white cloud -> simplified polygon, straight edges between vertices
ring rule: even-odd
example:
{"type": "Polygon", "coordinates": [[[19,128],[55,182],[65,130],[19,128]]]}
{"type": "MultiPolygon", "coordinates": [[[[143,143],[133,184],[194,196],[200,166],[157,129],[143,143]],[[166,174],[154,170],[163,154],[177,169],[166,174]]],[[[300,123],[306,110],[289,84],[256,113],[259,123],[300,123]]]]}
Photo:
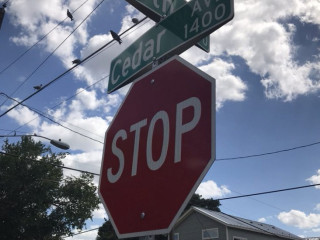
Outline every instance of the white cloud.
{"type": "MultiPolygon", "coordinates": [[[[8,112],[8,115],[9,117],[14,119],[17,123],[21,125],[25,124],[30,127],[36,129],[39,125],[41,121],[38,117],[38,114],[37,114],[30,110],[26,107],[22,106],[19,106],[8,112]]],[[[8,107],[1,108],[5,110],[12,107],[14,105],[12,105],[8,107]]]]}
{"type": "Polygon", "coordinates": [[[292,210],[288,212],[282,212],[278,215],[278,219],[283,223],[287,225],[297,227],[301,229],[308,229],[320,227],[320,214],[317,214],[311,213],[308,215],[305,213],[301,211],[297,210],[292,210]]]}
{"type": "Polygon", "coordinates": [[[267,222],[266,218],[262,217],[263,218],[259,218],[258,221],[258,222],[265,223],[267,222]]]}
{"type": "Polygon", "coordinates": [[[316,211],[320,211],[320,203],[316,205],[315,209],[316,211]]]}
{"type": "Polygon", "coordinates": [[[103,147],[103,137],[105,132],[107,128],[107,122],[99,117],[90,117],[86,118],[71,118],[66,120],[66,122],[61,122],[65,126],[73,130],[71,131],[60,126],[52,123],[44,122],[38,127],[38,131],[39,135],[43,135],[49,137],[53,139],[60,139],[70,145],[71,150],[92,151],[101,151],[103,147]],[[74,131],[78,133],[72,132],[74,131]],[[81,136],[81,134],[85,136],[81,136]]]}
{"type": "Polygon", "coordinates": [[[103,219],[105,218],[108,219],[108,217],[106,213],[106,211],[103,205],[104,204],[99,204],[99,209],[95,210],[93,213],[93,218],[98,219],[96,218],[103,219]]]}
{"type": "MultiPolygon", "coordinates": [[[[66,167],[70,167],[83,170],[86,171],[100,174],[100,169],[102,157],[102,152],[101,150],[99,151],[94,151],[81,153],[77,154],[67,155],[63,162],[66,167]]],[[[70,175],[75,175],[75,172],[69,171],[70,175]]]]}
{"type": "Polygon", "coordinates": [[[294,99],[299,95],[311,93],[320,90],[320,82],[318,77],[311,76],[314,71],[319,73],[319,62],[299,64],[295,58],[296,47],[293,45],[292,38],[295,33],[295,28],[289,27],[289,31],[278,21],[293,17],[297,17],[304,21],[308,21],[312,18],[314,21],[319,22],[319,17],[315,17],[317,10],[320,8],[314,4],[305,4],[298,0],[270,1],[267,2],[263,1],[257,2],[253,0],[235,2],[235,18],[229,23],[214,33],[211,38],[212,54],[219,55],[225,53],[242,57],[246,62],[252,72],[259,74],[262,78],[262,83],[265,88],[265,93],[268,98],[279,98],[289,102],[294,99]]]}
{"type": "Polygon", "coordinates": [[[245,92],[247,88],[246,84],[238,77],[234,76],[231,72],[235,67],[234,64],[226,62],[220,59],[214,59],[211,63],[204,66],[200,67],[200,69],[212,76],[216,79],[216,94],[217,92],[216,101],[217,106],[218,110],[222,106],[225,101],[243,101],[245,98],[245,92]]]}
{"type": "Polygon", "coordinates": [[[21,31],[19,35],[11,37],[11,40],[18,45],[27,46],[31,46],[44,36],[47,36],[41,41],[40,45],[44,47],[45,51],[51,52],[59,46],[59,49],[55,53],[67,67],[70,66],[71,62],[74,58],[73,53],[77,46],[86,44],[88,37],[87,22],[90,21],[90,18],[79,26],[73,34],[72,32],[92,11],[99,0],[90,1],[86,2],[81,8],[83,1],[75,0],[69,5],[65,5],[65,2],[61,0],[54,0],[49,3],[41,2],[34,0],[20,0],[10,3],[8,10],[8,14],[12,23],[17,27],[21,27],[21,31]],[[73,13],[75,19],[72,23],[68,18],[58,26],[57,25],[67,17],[66,13],[68,8],[73,13]],[[60,47],[59,45],[68,37],[68,38],[60,47]]]}
{"type": "Polygon", "coordinates": [[[97,228],[101,227],[96,225],[91,225],[90,228],[86,229],[83,229],[78,231],[74,231],[75,234],[79,233],[81,234],[71,237],[67,237],[64,239],[71,240],[89,240],[96,239],[98,231],[98,229],[96,230],[92,230],[97,228]],[[88,231],[89,232],[84,232],[86,231],[88,231]],[[82,232],[83,232],[85,233],[80,233],[82,232]],[[90,231],[91,230],[93,231],[90,231]]]}
{"type": "MultiPolygon", "coordinates": [[[[298,63],[295,57],[296,48],[293,44],[292,38],[296,31],[294,24],[288,24],[288,28],[279,20],[285,20],[291,17],[296,17],[303,22],[320,24],[319,10],[320,12],[320,4],[316,1],[285,0],[281,1],[275,0],[263,1],[247,0],[235,2],[235,18],[229,23],[211,35],[211,53],[207,54],[194,47],[182,54],[184,58],[196,65],[203,64],[202,69],[212,69],[216,64],[219,68],[219,60],[205,64],[213,56],[218,56],[226,53],[230,55],[240,56],[245,60],[251,71],[261,76],[261,82],[265,89],[265,93],[268,98],[279,98],[290,102],[298,96],[316,92],[320,89],[320,81],[318,77],[320,70],[320,62],[307,62],[303,64],[298,63]]],[[[16,26],[23,26],[23,32],[19,35],[12,38],[15,43],[28,46],[36,41],[66,17],[66,9],[75,10],[83,3],[79,0],[72,1],[68,6],[64,1],[58,0],[51,1],[49,4],[39,3],[34,0],[21,0],[13,2],[8,12],[16,26]],[[31,4],[36,4],[37,8],[29,8],[31,4]]],[[[123,36],[123,44],[113,43],[91,60],[76,68],[74,74],[80,79],[86,80],[87,84],[91,84],[109,74],[110,61],[141,35],[155,24],[151,21],[147,21],[123,36]]],[[[63,45],[56,54],[67,67],[71,67],[71,62],[76,56],[75,49],[80,46],[82,59],[87,56],[112,39],[109,32],[100,35],[90,36],[86,24],[83,24],[63,45]]],[[[218,107],[222,106],[225,101],[244,101],[247,88],[243,81],[230,71],[235,67],[226,62],[226,71],[223,77],[219,78],[215,76],[221,83],[217,84],[218,107]]],[[[67,21],[50,34],[42,44],[47,51],[52,51],[72,30],[81,21],[91,12],[99,1],[88,1],[74,13],[75,22],[67,21]]],[[[127,5],[126,11],[123,15],[120,33],[132,26],[131,18],[136,17],[140,19],[144,16],[131,6],[127,5]]],[[[107,87],[107,79],[98,85],[103,92],[107,87]]],[[[125,95],[126,90],[118,92],[125,95]]]]}
{"type": "MultiPolygon", "coordinates": [[[[307,179],[306,180],[310,182],[312,184],[320,184],[320,168],[317,172],[317,175],[314,175],[307,179]]],[[[320,186],[316,186],[317,189],[320,189],[320,186]]]]}
{"type": "Polygon", "coordinates": [[[200,195],[204,198],[206,199],[211,198],[220,198],[230,193],[231,192],[227,187],[223,185],[219,187],[214,181],[210,180],[209,181],[201,183],[196,191],[196,193],[200,195]]]}
{"type": "Polygon", "coordinates": [[[95,91],[88,91],[84,89],[79,89],[77,90],[82,92],[78,95],[76,99],[72,101],[71,105],[71,109],[74,108],[75,108],[79,111],[90,110],[94,110],[103,106],[106,104],[105,99],[106,98],[100,99],[98,99],[95,91]]]}

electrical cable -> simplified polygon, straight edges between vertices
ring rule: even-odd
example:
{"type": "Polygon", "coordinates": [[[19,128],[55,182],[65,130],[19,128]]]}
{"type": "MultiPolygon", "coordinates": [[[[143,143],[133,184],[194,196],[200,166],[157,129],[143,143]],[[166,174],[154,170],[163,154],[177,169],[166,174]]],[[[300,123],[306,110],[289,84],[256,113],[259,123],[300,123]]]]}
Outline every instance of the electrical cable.
{"type": "MultiPolygon", "coordinates": [[[[146,17],[143,18],[143,19],[139,21],[139,22],[128,29],[129,30],[130,30],[134,27],[137,26],[137,28],[133,31],[135,31],[142,27],[146,24],[151,21],[150,19],[146,22],[138,26],[138,24],[139,24],[148,18],[146,17]]],[[[95,55],[88,59],[88,61],[92,59],[92,58],[97,56],[101,54],[107,50],[108,48],[112,46],[112,45],[109,46],[103,49],[95,55]]],[[[130,33],[127,32],[129,31],[126,31],[121,34],[118,35],[121,36],[123,37],[121,38],[126,38],[130,33]]]]}
{"type": "MultiPolygon", "coordinates": [[[[66,17],[65,19],[60,22],[53,28],[43,36],[35,43],[26,50],[10,63],[3,69],[0,72],[0,76],[3,73],[18,61],[33,48],[37,45],[59,26],[69,17],[66,17]]],[[[75,9],[72,13],[74,13],[81,8],[84,4],[88,2],[90,0],[87,0],[83,2],[79,7],[75,9]]],[[[9,0],[5,3],[7,3],[11,0],[9,0]]]]}
{"type": "MultiPolygon", "coordinates": [[[[240,159],[257,157],[274,154],[290,151],[308,147],[320,144],[320,142],[316,142],[314,143],[308,144],[291,148],[276,151],[259,154],[248,155],[244,156],[225,158],[217,158],[216,161],[222,161],[235,160],[240,159]]],[[[94,56],[101,53],[101,50],[105,48],[107,46],[112,42],[115,40],[111,40],[113,41],[109,42],[84,59],[81,63],[83,63],[88,60],[92,58],[94,56]]],[[[141,20],[135,25],[127,29],[127,30],[120,34],[120,36],[121,36],[138,24],[145,20],[148,17],[146,17],[141,20]]],[[[85,90],[83,90],[70,97],[66,100],[65,101],[67,101],[73,98],[77,95],[84,91],[85,90]]],[[[33,94],[32,95],[32,96],[39,92],[41,90],[43,89],[51,83],[49,83],[43,87],[38,91],[33,94]]],[[[64,101],[51,108],[51,109],[55,108],[63,103],[64,101]]],[[[21,103],[25,101],[28,99],[26,99],[21,102],[18,102],[18,103],[15,107],[18,105],[23,104],[21,103]]],[[[75,66],[68,70],[67,69],[68,72],[74,69],[77,66],[75,66]]],[[[1,115],[0,116],[1,117],[7,113],[8,112],[6,112],[1,115]]],[[[55,80],[58,78],[62,77],[60,74],[55,80]]],[[[94,86],[97,82],[93,84],[94,86]]],[[[98,82],[101,81],[100,79],[98,82]]]]}
{"type": "MultiPolygon", "coordinates": [[[[48,55],[27,77],[14,91],[10,96],[14,96],[12,95],[17,92],[35,73],[43,66],[46,62],[65,42],[87,19],[94,13],[94,11],[105,1],[103,0],[82,20],[79,24],[64,40],[48,55]]],[[[35,93],[39,92],[41,89],[36,92],[35,93]]],[[[2,106],[4,103],[1,104],[1,105],[2,106]]]]}
{"type": "MultiPolygon", "coordinates": [[[[89,139],[99,143],[104,144],[104,143],[96,139],[90,137],[74,130],[70,128],[65,126],[51,118],[45,115],[45,113],[41,112],[41,111],[34,108],[28,106],[24,104],[20,104],[23,106],[36,113],[41,116],[58,125],[72,132],[89,139]]],[[[19,102],[19,101],[3,93],[0,93],[1,94],[6,96],[10,99],[14,101],[19,102]]]]}
{"type": "MultiPolygon", "coordinates": [[[[63,101],[52,107],[49,109],[54,109],[64,103],[72,99],[83,92],[87,89],[91,88],[91,87],[100,82],[109,76],[110,75],[108,75],[88,86],[80,91],[69,97],[63,101]]],[[[103,52],[109,48],[107,47],[95,55],[90,57],[87,61],[89,61],[103,52]]],[[[12,131],[13,132],[21,128],[22,127],[38,118],[39,117],[37,117],[33,119],[24,124],[12,131]]],[[[124,34],[128,31],[126,31],[119,35],[122,36],[127,37],[128,34],[124,34]]],[[[140,28],[149,22],[146,22],[136,28],[136,30],[140,28]]],[[[145,16],[145,18],[138,22],[135,26],[142,22],[147,18],[145,16]]],[[[95,134],[85,129],[81,129],[83,130],[93,134],[95,134]]],[[[4,95],[8,98],[10,98],[7,94],[1,93],[4,95]]],[[[12,100],[17,101],[17,100],[11,98],[12,100]]],[[[23,106],[28,107],[27,105],[23,105],[23,106]]],[[[134,26],[129,29],[128,30],[132,29],[134,26]]],[[[71,125],[73,124],[67,123],[71,125]]],[[[80,62],[83,63],[83,62],[84,61],[80,62]]],[[[31,108],[30,110],[32,110],[31,108]]],[[[75,127],[77,127],[76,125],[75,127]]]]}
{"type": "MultiPolygon", "coordinates": [[[[57,107],[65,102],[70,100],[85,90],[81,90],[67,99],[61,102],[55,106],[50,109],[53,109],[57,107]]],[[[123,34],[125,34],[126,33],[134,27],[136,26],[148,18],[146,17],[145,17],[136,24],[128,29],[122,33],[121,32],[120,36],[124,35],[124,37],[128,36],[123,34]]],[[[88,61],[92,59],[94,57],[100,54],[103,51],[97,52],[96,50],[97,54],[96,55],[92,54],[87,59],[88,61]]],[[[84,89],[86,89],[90,88],[94,85],[101,81],[107,77],[109,76],[107,76],[101,79],[89,86],[84,89]]],[[[15,129],[16,130],[20,129],[20,128],[29,123],[38,118],[39,117],[37,117],[15,129]]],[[[143,23],[145,24],[140,25],[137,29],[141,27],[147,23],[143,23]]],[[[105,47],[109,44],[107,42],[107,44],[103,46],[105,47]]],[[[80,63],[84,63],[85,60],[84,60],[80,63]]],[[[86,130],[84,131],[91,132],[87,130],[86,130]]],[[[114,40],[110,41],[113,42],[114,40]]],[[[101,50],[103,48],[102,46],[101,50]]],[[[108,48],[104,49],[105,50],[108,48]]]]}
{"type": "MultiPolygon", "coordinates": [[[[14,130],[11,130],[0,128],[0,131],[9,132],[9,134],[14,132],[14,130]]],[[[17,131],[16,130],[17,133],[26,134],[29,132],[17,131]]]]}
{"type": "Polygon", "coordinates": [[[89,230],[83,231],[82,231],[78,233],[72,234],[69,236],[61,237],[65,239],[66,238],[72,237],[78,235],[90,232],[94,231],[99,230],[100,227],[92,229],[89,230]]]}
{"type": "MultiPolygon", "coordinates": [[[[60,165],[52,163],[44,162],[37,160],[29,158],[25,158],[26,160],[33,161],[38,163],[47,164],[57,167],[69,170],[76,171],[83,173],[86,173],[91,174],[96,176],[100,176],[100,174],[95,173],[87,171],[74,168],[68,167],[67,167],[60,165]]],[[[12,154],[6,153],[2,151],[0,151],[0,154],[2,154],[6,156],[14,157],[15,158],[19,158],[19,156],[12,154]]]]}
{"type": "MultiPolygon", "coordinates": [[[[318,145],[320,144],[320,140],[316,142],[312,143],[294,147],[289,148],[275,151],[258,154],[249,155],[243,156],[234,157],[226,158],[218,158],[214,161],[226,161],[242,159],[248,158],[259,157],[263,156],[276,154],[285,152],[292,151],[313,146],[318,145]]],[[[68,101],[73,98],[85,90],[82,90],[67,99],[68,100],[63,101],[52,108],[50,109],[53,109],[57,107],[67,101],[68,101]]],[[[43,114],[39,113],[41,111],[32,109],[26,105],[22,104],[24,106],[28,108],[33,111],[37,112],[38,114],[42,116],[43,114]]],[[[104,77],[95,83],[91,85],[86,88],[87,89],[91,87],[101,81],[107,77],[104,77]]],[[[63,127],[60,123],[54,121],[46,116],[43,116],[53,122],[54,122],[63,127]]],[[[95,139],[90,139],[99,142],[103,144],[103,142],[101,142],[95,139]]],[[[5,95],[8,97],[6,94],[2,93],[0,93],[1,94],[5,95]]],[[[74,130],[67,129],[74,132],[74,130]]],[[[14,99],[12,99],[15,101],[18,101],[14,99]]],[[[84,137],[87,137],[85,134],[84,137]]],[[[30,122],[29,120],[28,124],[30,122]]],[[[35,119],[31,120],[32,121],[35,119]]],[[[82,135],[84,134],[79,134],[82,135]]]]}
{"type": "Polygon", "coordinates": [[[268,194],[281,192],[288,191],[296,190],[301,189],[313,187],[320,186],[320,183],[318,184],[305,185],[296,187],[281,189],[269,191],[256,193],[241,195],[230,197],[226,197],[224,198],[214,199],[220,201],[234,199],[248,197],[260,195],[263,195],[268,194]]]}
{"type": "MultiPolygon", "coordinates": [[[[301,186],[289,188],[275,190],[263,192],[248,194],[230,197],[215,199],[216,200],[220,201],[234,199],[248,197],[254,196],[261,195],[276,193],[280,192],[289,191],[307,188],[313,187],[320,186],[320,182],[319,184],[314,184],[301,186]]],[[[100,174],[95,173],[82,170],[68,167],[63,166],[55,164],[45,162],[41,162],[41,161],[28,158],[25,158],[25,159],[33,161],[40,163],[49,164],[53,166],[62,168],[70,170],[77,171],[84,173],[92,174],[98,176],[100,176],[100,174]]],[[[0,155],[1,154],[8,156],[19,158],[19,156],[18,156],[0,151],[0,155]]],[[[72,236],[82,234],[86,232],[91,231],[98,230],[96,229],[90,229],[92,230],[85,231],[75,234],[72,236]]],[[[267,232],[269,232],[263,229],[259,229],[267,232]]],[[[249,223],[245,222],[245,223],[250,225],[249,223]]],[[[240,219],[236,218],[234,218],[238,220],[240,219]]],[[[253,225],[251,225],[254,227],[257,227],[253,225]]],[[[274,235],[276,234],[272,233],[270,233],[274,235]]],[[[68,237],[63,237],[66,238],[68,237]]]]}
{"type": "MultiPolygon", "coordinates": [[[[88,86],[83,89],[75,94],[67,98],[67,99],[52,107],[49,109],[54,109],[64,103],[70,100],[80,94],[85,90],[90,88],[96,84],[100,82],[106,78],[110,76],[108,75],[88,86]]],[[[98,52],[96,51],[97,52],[95,55],[93,54],[90,55],[89,58],[84,59],[79,65],[85,62],[85,61],[89,61],[103,52],[109,48],[110,47],[106,46],[110,44],[108,43],[105,45],[104,46],[105,48],[98,52]]],[[[122,36],[127,37],[127,32],[148,18],[145,17],[136,24],[128,29],[119,35],[122,36]]],[[[18,129],[27,124],[38,118],[35,118],[30,121],[20,126],[18,129]]],[[[149,22],[147,22],[137,27],[136,30],[140,28],[149,22]]],[[[3,93],[3,95],[5,95],[8,99],[8,95],[3,93]]],[[[110,41],[113,42],[114,42],[114,40],[110,41]]],[[[85,130],[89,132],[91,131],[85,130]]],[[[16,101],[15,98],[14,100],[16,101]]]]}
{"type": "MultiPolygon", "coordinates": [[[[55,82],[70,72],[79,65],[79,64],[70,68],[52,80],[43,86],[37,91],[27,97],[12,107],[8,109],[3,113],[0,115],[0,119],[2,117],[12,110],[20,105],[24,102],[31,98],[35,95],[42,91],[55,82]]],[[[82,60],[81,64],[82,63],[86,61],[99,52],[104,48],[116,40],[111,40],[111,41],[107,43],[91,54],[82,60]]],[[[137,25],[133,25],[133,26],[129,28],[119,35],[120,36],[124,34],[135,26],[137,25]]],[[[148,17],[146,17],[141,20],[140,20],[138,24],[146,19],[148,17]]]]}
{"type": "MultiPolygon", "coordinates": [[[[230,197],[215,199],[216,200],[220,201],[234,199],[248,197],[254,196],[261,195],[276,193],[288,191],[298,190],[301,189],[313,187],[320,186],[320,182],[319,184],[313,184],[300,186],[288,188],[281,189],[269,191],[255,193],[249,194],[241,195],[230,197]]],[[[40,163],[49,164],[58,167],[66,169],[80,172],[85,173],[92,174],[96,176],[100,176],[100,174],[87,171],[59,165],[50,163],[42,162],[41,161],[28,158],[24,158],[28,160],[33,161],[40,163]]],[[[0,155],[1,154],[8,156],[19,158],[20,157],[16,155],[10,154],[0,151],[0,155]]]]}
{"type": "MultiPolygon", "coordinates": [[[[107,78],[109,76],[106,76],[104,77],[90,85],[83,89],[79,91],[73,95],[62,101],[56,105],[50,108],[52,110],[56,108],[66,102],[70,100],[80,94],[86,90],[90,88],[107,78]]],[[[18,132],[17,130],[21,128],[27,124],[39,118],[39,115],[31,120],[20,126],[14,130],[8,130],[11,132],[9,133],[18,132]]],[[[78,128],[95,135],[99,137],[102,137],[98,135],[85,129],[79,127],[67,122],[64,122],[70,125],[78,128]]],[[[0,95],[4,95],[5,97],[17,102],[17,100],[11,97],[4,93],[0,92],[0,95]]],[[[32,108],[25,104],[20,104],[28,108],[32,111],[34,110],[34,109],[40,112],[42,111],[36,109],[37,108],[32,108]]],[[[36,113],[38,113],[37,111],[36,113]]],[[[46,118],[48,118],[47,116],[46,118]]]]}
{"type": "Polygon", "coordinates": [[[320,143],[320,141],[316,142],[300,146],[290,148],[286,149],[280,150],[269,152],[264,153],[260,154],[256,154],[243,156],[234,157],[226,158],[217,158],[216,161],[225,161],[241,159],[248,158],[259,157],[269,155],[280,153],[291,151],[303,148],[310,147],[315,145],[319,145],[320,143]]]}
{"type": "MultiPolygon", "coordinates": [[[[248,197],[260,195],[275,193],[280,192],[296,190],[304,188],[308,188],[313,187],[320,186],[320,184],[313,184],[311,185],[307,185],[296,187],[289,188],[276,190],[264,192],[262,192],[251,194],[241,195],[232,197],[216,199],[214,199],[220,201],[224,200],[228,200],[232,199],[248,197]]],[[[268,231],[264,229],[249,223],[238,218],[224,213],[224,214],[228,216],[244,223],[260,230],[268,233],[277,237],[280,237],[274,233],[268,231]]],[[[87,232],[87,230],[74,235],[78,235],[87,232]]],[[[93,229],[89,230],[88,231],[91,231],[99,229],[98,227],[97,229],[93,229]]],[[[68,237],[72,237],[73,236],[68,236],[68,237]]],[[[68,238],[67,237],[63,237],[66,238],[68,238]]]]}

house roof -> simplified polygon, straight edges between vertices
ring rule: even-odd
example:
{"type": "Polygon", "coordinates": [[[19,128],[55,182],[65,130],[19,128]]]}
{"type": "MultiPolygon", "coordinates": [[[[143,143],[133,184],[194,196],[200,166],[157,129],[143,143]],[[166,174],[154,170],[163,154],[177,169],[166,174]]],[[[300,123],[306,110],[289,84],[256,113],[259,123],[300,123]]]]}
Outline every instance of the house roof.
{"type": "Polygon", "coordinates": [[[259,222],[233,216],[220,212],[213,211],[197,207],[192,207],[185,215],[185,216],[189,215],[192,211],[195,211],[202,214],[227,226],[230,227],[247,230],[251,231],[258,232],[270,235],[275,235],[279,237],[290,239],[303,239],[291,233],[279,228],[272,225],[259,222]]]}

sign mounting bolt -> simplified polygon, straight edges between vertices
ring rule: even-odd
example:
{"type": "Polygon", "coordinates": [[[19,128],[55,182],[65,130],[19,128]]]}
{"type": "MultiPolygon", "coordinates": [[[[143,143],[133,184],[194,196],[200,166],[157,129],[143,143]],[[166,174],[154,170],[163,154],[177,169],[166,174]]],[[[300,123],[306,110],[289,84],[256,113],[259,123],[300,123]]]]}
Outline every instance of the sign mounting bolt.
{"type": "Polygon", "coordinates": [[[144,219],[145,215],[145,213],[143,211],[140,215],[140,218],[143,219],[144,219]]]}

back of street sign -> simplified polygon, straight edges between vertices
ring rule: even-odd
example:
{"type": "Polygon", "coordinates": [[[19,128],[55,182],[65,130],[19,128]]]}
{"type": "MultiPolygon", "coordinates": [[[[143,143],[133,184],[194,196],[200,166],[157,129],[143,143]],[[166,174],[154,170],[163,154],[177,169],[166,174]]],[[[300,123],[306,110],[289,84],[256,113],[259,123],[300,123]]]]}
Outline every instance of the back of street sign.
{"type": "MultiPolygon", "coordinates": [[[[173,12],[187,3],[185,0],[131,0],[125,0],[132,5],[144,14],[156,22],[160,21],[167,16],[173,13],[173,12]]],[[[198,42],[196,44],[197,47],[208,53],[210,52],[210,36],[206,36],[198,42]]]]}
{"type": "Polygon", "coordinates": [[[143,35],[132,44],[123,52],[111,62],[108,89],[108,94],[131,82],[136,78],[151,69],[152,62],[156,59],[166,59],[174,55],[182,53],[204,37],[213,32],[231,20],[234,15],[234,0],[221,0],[217,1],[209,0],[192,0],[170,15],[143,35]]]}

